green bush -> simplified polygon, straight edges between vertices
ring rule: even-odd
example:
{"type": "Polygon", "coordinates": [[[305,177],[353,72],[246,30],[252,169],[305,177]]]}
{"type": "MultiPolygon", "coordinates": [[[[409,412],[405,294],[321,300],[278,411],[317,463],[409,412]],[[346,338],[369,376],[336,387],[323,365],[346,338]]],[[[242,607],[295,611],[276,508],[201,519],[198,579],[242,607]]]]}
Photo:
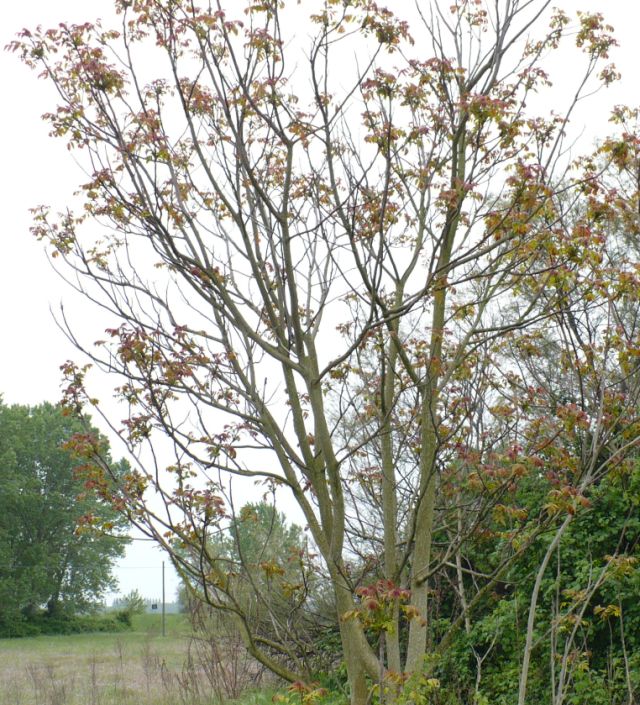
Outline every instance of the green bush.
{"type": "Polygon", "coordinates": [[[53,617],[45,615],[39,615],[35,622],[42,634],[65,634],[95,632],[113,632],[124,631],[129,627],[126,624],[111,616],[80,615],[76,615],[53,617]]]}
{"type": "Polygon", "coordinates": [[[117,611],[114,616],[117,622],[124,625],[129,628],[132,627],[132,623],[133,613],[128,609],[123,609],[117,611]]]}
{"type": "Polygon", "coordinates": [[[39,635],[40,631],[37,626],[28,621],[25,617],[18,613],[18,616],[10,615],[15,618],[0,620],[0,638],[15,638],[33,636],[39,635]]]}
{"type": "Polygon", "coordinates": [[[0,638],[8,638],[58,634],[65,635],[77,633],[102,632],[120,632],[131,628],[130,615],[124,612],[113,615],[106,616],[92,615],[58,615],[52,616],[45,612],[38,613],[28,618],[24,616],[21,620],[8,623],[0,623],[0,638]]]}

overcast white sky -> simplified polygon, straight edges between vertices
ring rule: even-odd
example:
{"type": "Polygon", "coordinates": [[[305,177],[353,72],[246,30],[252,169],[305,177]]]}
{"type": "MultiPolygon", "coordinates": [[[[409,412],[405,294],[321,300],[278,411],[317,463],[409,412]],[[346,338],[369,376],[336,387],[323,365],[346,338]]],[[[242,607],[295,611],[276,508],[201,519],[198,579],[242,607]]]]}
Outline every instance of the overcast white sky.
{"type": "MultiPolygon", "coordinates": [[[[0,78],[2,82],[3,108],[0,112],[0,132],[2,163],[0,170],[0,230],[2,241],[0,260],[0,392],[6,403],[36,404],[46,400],[54,402],[59,399],[60,365],[64,360],[79,356],[54,324],[49,308],[57,308],[62,300],[70,301],[74,295],[53,272],[45,257],[43,248],[29,233],[30,217],[27,209],[39,204],[48,204],[61,209],[79,181],[78,173],[63,143],[49,138],[39,115],[53,107],[54,97],[49,87],[21,65],[15,56],[3,51],[0,55],[0,78]]],[[[612,57],[623,73],[622,81],[597,96],[579,118],[589,140],[606,134],[610,129],[607,123],[608,107],[620,103],[640,105],[640,43],[637,36],[640,23],[640,0],[557,0],[556,4],[570,13],[580,10],[601,11],[614,27],[621,46],[612,57]]],[[[4,47],[22,27],[51,26],[60,21],[82,21],[112,15],[113,0],[24,0],[9,2],[0,2],[0,46],[4,47]]],[[[128,551],[117,571],[122,593],[137,587],[145,596],[156,599],[160,596],[162,555],[148,543],[136,542],[128,551]]],[[[177,586],[176,575],[167,570],[167,599],[171,600],[177,586]]],[[[414,0],[387,0],[387,6],[399,10],[414,0]]],[[[557,67],[554,73],[569,76],[573,67],[569,64],[557,67]]],[[[82,316],[92,317],[92,308],[82,308],[82,316]]]]}

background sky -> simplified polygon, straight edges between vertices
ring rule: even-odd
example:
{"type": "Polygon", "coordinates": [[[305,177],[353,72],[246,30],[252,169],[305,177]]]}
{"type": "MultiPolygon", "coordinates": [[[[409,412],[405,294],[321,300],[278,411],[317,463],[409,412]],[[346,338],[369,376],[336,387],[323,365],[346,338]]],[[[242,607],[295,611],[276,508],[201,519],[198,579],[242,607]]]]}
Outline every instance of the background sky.
{"type": "MultiPolygon", "coordinates": [[[[0,50],[0,79],[2,83],[3,108],[0,112],[0,213],[0,234],[2,245],[0,252],[0,391],[5,403],[36,404],[45,401],[57,402],[60,397],[60,364],[70,358],[78,359],[78,354],[56,325],[51,311],[58,309],[62,301],[75,301],[74,294],[53,271],[40,244],[29,233],[30,221],[29,208],[42,204],[51,204],[54,210],[62,209],[82,177],[63,143],[47,136],[48,129],[39,116],[54,106],[55,97],[50,87],[21,65],[15,55],[0,50]]],[[[640,23],[640,0],[558,0],[555,4],[573,14],[576,10],[601,11],[615,28],[620,47],[611,55],[623,75],[623,80],[586,102],[574,123],[576,134],[582,132],[583,147],[611,131],[607,121],[611,105],[624,103],[634,107],[640,105],[640,43],[637,36],[640,23]]],[[[0,2],[0,47],[5,47],[22,27],[52,26],[61,21],[84,21],[112,17],[112,0],[24,0],[9,2],[0,2]]],[[[116,570],[122,594],[136,588],[146,597],[157,599],[160,595],[162,554],[147,542],[134,541],[116,570]]],[[[553,69],[554,78],[559,78],[557,96],[561,98],[563,78],[569,80],[572,72],[571,57],[559,58],[553,69]]],[[[86,304],[75,308],[74,326],[81,329],[83,320],[94,322],[95,311],[86,304]]],[[[177,576],[167,564],[167,600],[173,599],[178,583],[177,576]]],[[[388,0],[387,5],[396,11],[413,4],[412,0],[388,0]]]]}

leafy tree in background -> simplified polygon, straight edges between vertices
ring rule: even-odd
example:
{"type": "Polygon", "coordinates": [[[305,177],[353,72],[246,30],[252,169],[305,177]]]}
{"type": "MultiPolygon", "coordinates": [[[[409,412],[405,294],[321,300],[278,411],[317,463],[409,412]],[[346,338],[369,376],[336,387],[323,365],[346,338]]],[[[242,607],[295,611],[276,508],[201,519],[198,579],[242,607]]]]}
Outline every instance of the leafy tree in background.
{"type": "MultiPolygon", "coordinates": [[[[61,102],[46,118],[89,169],[82,210],[54,216],[47,208],[35,209],[35,230],[91,300],[100,303],[114,322],[89,355],[115,377],[125,417],[123,430],[139,466],[118,484],[94,444],[81,435],[77,450],[98,461],[97,483],[110,491],[111,501],[168,551],[210,604],[232,616],[252,656],[290,682],[304,677],[278,628],[266,637],[253,609],[266,587],[215,551],[216,538],[235,521],[230,500],[231,478],[261,482],[301,513],[331,586],[331,598],[354,705],[369,702],[372,682],[387,683],[391,698],[406,679],[426,699],[437,698],[438,680],[424,674],[464,630],[468,638],[493,592],[508,588],[512,566],[528,566],[527,591],[519,600],[524,627],[514,640],[519,705],[525,705],[532,669],[549,566],[598,487],[611,472],[629,473],[640,430],[637,337],[633,315],[640,281],[636,260],[616,247],[619,224],[637,223],[638,183],[623,191],[609,183],[607,174],[638,168],[638,129],[623,108],[616,112],[619,132],[596,154],[570,160],[566,143],[572,111],[586,93],[617,78],[607,56],[615,41],[601,15],[582,13],[573,20],[546,0],[472,0],[419,2],[411,22],[370,0],[221,2],[198,7],[189,0],[116,0],[123,26],[111,31],[90,23],[24,33],[12,48],[55,85],[61,102]],[[568,42],[575,44],[575,91],[551,113],[535,98],[548,88],[550,56],[568,42]],[[256,600],[245,600],[250,582],[256,600]]],[[[66,364],[66,408],[82,415],[85,405],[101,408],[85,386],[85,368],[66,364]]]]}
{"type": "MultiPolygon", "coordinates": [[[[92,482],[83,475],[88,471],[63,445],[85,428],[80,420],[64,415],[60,407],[44,404],[34,407],[0,404],[0,604],[0,624],[6,633],[18,626],[23,617],[32,617],[45,607],[50,616],[87,611],[98,602],[105,591],[114,587],[115,582],[111,574],[113,561],[123,554],[127,540],[117,536],[126,524],[121,515],[86,486],[92,482]],[[92,529],[98,520],[111,535],[92,529]]],[[[113,466],[116,477],[126,472],[127,464],[123,461],[113,466]]]]}
{"type": "MultiPolygon", "coordinates": [[[[202,614],[197,603],[215,605],[228,614],[212,618],[220,634],[228,632],[233,623],[231,616],[237,611],[246,616],[256,639],[268,644],[276,633],[292,664],[309,679],[323,659],[317,644],[336,623],[325,596],[327,581],[310,552],[307,538],[300,527],[287,521],[285,515],[277,510],[273,503],[262,501],[244,505],[230,517],[229,526],[212,536],[207,546],[208,558],[216,574],[232,576],[229,582],[194,580],[202,572],[199,568],[192,572],[190,610],[200,625],[202,614]]],[[[198,552],[189,557],[193,564],[202,559],[198,552]]]]}
{"type": "Polygon", "coordinates": [[[143,614],[146,610],[147,602],[137,589],[134,589],[122,597],[119,602],[123,607],[123,609],[131,615],[143,614]]]}

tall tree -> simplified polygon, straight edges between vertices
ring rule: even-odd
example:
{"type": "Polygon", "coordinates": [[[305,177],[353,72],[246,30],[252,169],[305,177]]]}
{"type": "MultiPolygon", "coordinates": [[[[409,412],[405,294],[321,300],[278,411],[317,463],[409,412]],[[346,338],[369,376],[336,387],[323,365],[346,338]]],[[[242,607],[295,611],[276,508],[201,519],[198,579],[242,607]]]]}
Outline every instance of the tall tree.
{"type": "MultiPolygon", "coordinates": [[[[577,227],[570,204],[588,198],[599,178],[593,170],[571,171],[563,146],[571,112],[584,93],[617,75],[603,63],[614,40],[600,15],[582,13],[575,23],[545,0],[421,2],[410,24],[369,0],[329,0],[308,5],[281,2],[211,3],[199,8],[189,0],[116,0],[123,22],[119,31],[86,24],[25,33],[13,48],[56,85],[61,103],[48,117],[54,132],[85,157],[92,176],[84,186],[84,211],[53,217],[46,207],[35,211],[35,231],[69,267],[89,297],[102,305],[115,322],[89,356],[123,380],[116,390],[127,411],[125,431],[139,469],[113,491],[112,500],[172,554],[185,574],[195,570],[183,555],[199,555],[196,579],[231,592],[234,579],[208,550],[210,536],[228,522],[224,497],[230,476],[259,480],[295,500],[330,578],[354,705],[367,702],[370,678],[420,670],[431,649],[430,600],[440,571],[453,561],[458,568],[461,611],[453,625],[459,627],[505,571],[505,567],[549,530],[560,538],[592,485],[612,464],[600,462],[602,447],[634,432],[633,398],[625,398],[614,425],[602,385],[606,371],[567,314],[578,291],[589,293],[584,314],[594,321],[607,296],[599,253],[606,238],[595,215],[577,227]],[[510,352],[527,359],[526,335],[553,325],[558,359],[578,375],[582,407],[556,403],[549,388],[518,377],[510,352]],[[545,59],[570,37],[584,61],[565,111],[539,115],[530,107],[549,82],[545,59]],[[475,594],[464,596],[464,542],[484,531],[496,511],[511,526],[475,594]],[[537,476],[541,464],[564,479],[553,507],[530,517],[509,498],[522,477],[537,476]],[[591,429],[591,450],[577,458],[574,440],[586,423],[591,429]],[[174,457],[162,465],[152,450],[164,435],[171,440],[174,457]],[[374,631],[366,612],[382,612],[374,631]],[[384,582],[361,584],[372,572],[384,582]],[[294,26],[307,28],[294,40],[294,26]]],[[[214,605],[232,613],[252,655],[283,678],[300,678],[283,645],[259,637],[246,610],[230,595],[214,605]]],[[[76,412],[93,401],[84,388],[84,369],[68,363],[66,404],[76,412]]],[[[628,344],[603,327],[597,337],[608,342],[602,360],[628,344]]],[[[526,688],[528,647],[524,651],[521,698],[526,688]]]]}
{"type": "MultiPolygon", "coordinates": [[[[63,447],[76,433],[84,432],[84,424],[79,420],[63,414],[61,408],[46,404],[33,407],[0,405],[0,552],[3,558],[0,568],[0,588],[3,598],[0,608],[0,620],[5,627],[45,606],[51,614],[63,611],[80,612],[97,602],[106,590],[114,586],[112,574],[113,562],[124,553],[126,536],[118,536],[126,522],[112,506],[88,490],[92,481],[84,475],[88,470],[63,447]],[[100,522],[101,532],[96,532],[97,522],[100,522]]],[[[114,474],[119,477],[126,472],[127,463],[113,464],[114,474]]]]}

